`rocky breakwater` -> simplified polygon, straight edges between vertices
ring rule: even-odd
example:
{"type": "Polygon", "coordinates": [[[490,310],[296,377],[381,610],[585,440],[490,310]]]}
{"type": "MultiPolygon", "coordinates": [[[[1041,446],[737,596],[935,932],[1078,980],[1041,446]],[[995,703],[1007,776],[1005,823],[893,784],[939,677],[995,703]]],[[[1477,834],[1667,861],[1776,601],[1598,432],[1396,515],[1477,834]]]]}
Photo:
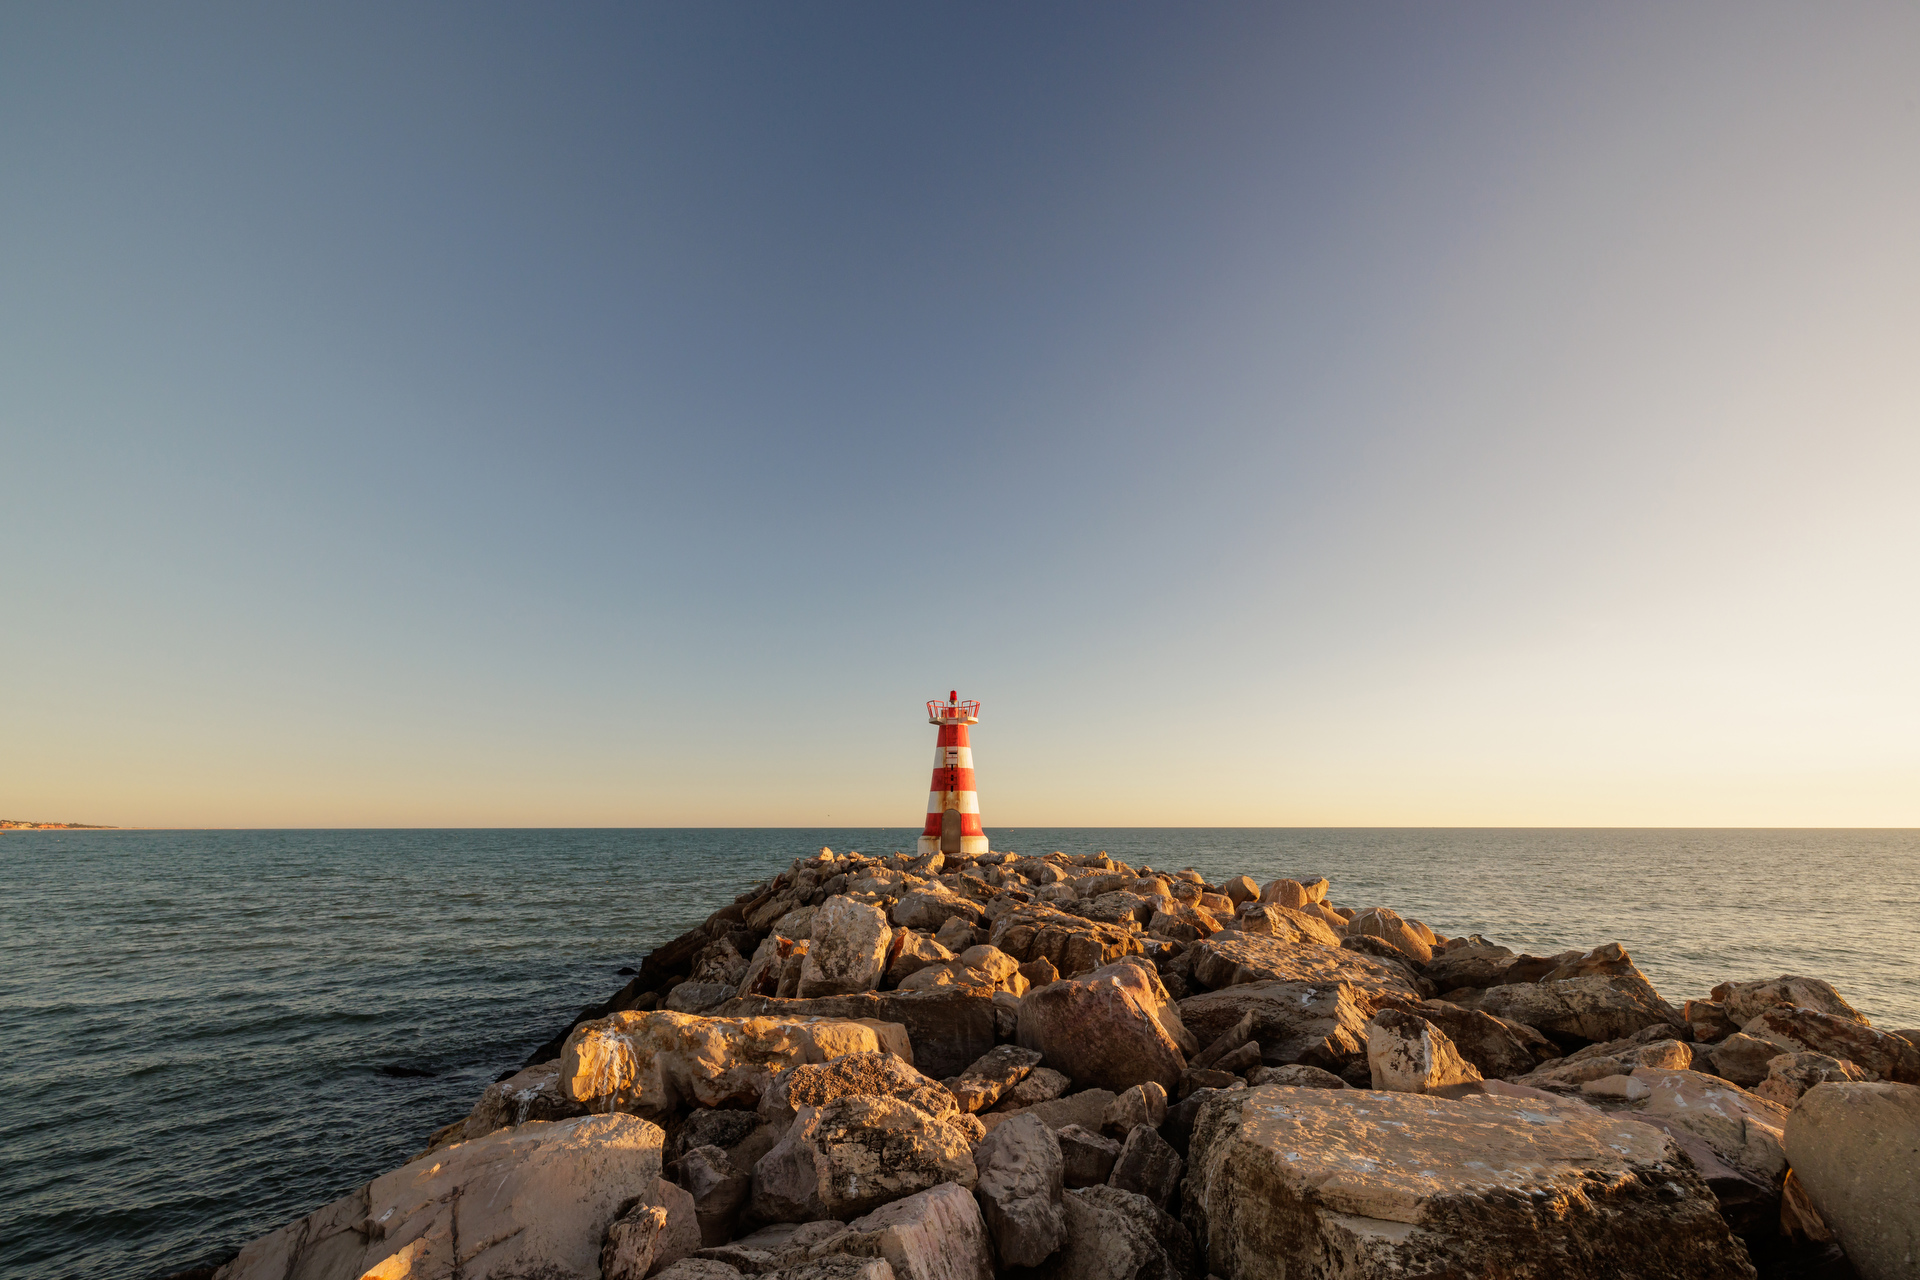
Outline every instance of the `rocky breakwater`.
{"type": "Polygon", "coordinates": [[[1452,938],[1383,906],[1334,906],[1323,878],[1224,882],[1086,856],[865,857],[823,851],[765,882],[646,959],[636,978],[483,1093],[470,1113],[432,1132],[421,1157],[245,1248],[219,1280],[444,1280],[507,1277],[703,1280],[1156,1280],[1434,1277],[1915,1277],[1920,1239],[1920,1033],[1875,1029],[1827,983],[1803,976],[1732,980],[1676,1007],[1661,996],[1618,943],[1547,956],[1522,955],[1478,937],[1452,938]]]}

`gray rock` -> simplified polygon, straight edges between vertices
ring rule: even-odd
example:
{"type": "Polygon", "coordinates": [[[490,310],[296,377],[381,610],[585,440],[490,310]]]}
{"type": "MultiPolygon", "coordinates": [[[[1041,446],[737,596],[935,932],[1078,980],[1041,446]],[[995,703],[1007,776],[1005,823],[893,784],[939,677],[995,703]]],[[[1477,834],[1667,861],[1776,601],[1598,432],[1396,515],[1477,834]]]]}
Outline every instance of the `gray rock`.
{"type": "Polygon", "coordinates": [[[848,1223],[849,1233],[819,1246],[852,1255],[884,1257],[898,1280],[993,1280],[992,1248],[986,1226],[974,1196],[957,1184],[947,1183],[893,1202],[848,1223]]]}
{"type": "Polygon", "coordinates": [[[1852,1062],[1809,1051],[1780,1055],[1769,1061],[1767,1077],[1754,1087],[1753,1092],[1758,1096],[1791,1109],[1806,1091],[1818,1084],[1830,1082],[1859,1082],[1865,1079],[1864,1073],[1852,1062]]]}
{"type": "Polygon", "coordinates": [[[1004,1043],[991,1050],[946,1084],[961,1109],[970,1112],[981,1111],[995,1104],[1002,1096],[1021,1082],[1042,1059],[1037,1051],[1004,1043]]]}
{"type": "Polygon", "coordinates": [[[1373,1089],[1404,1093],[1427,1094],[1482,1080],[1481,1072],[1463,1059],[1446,1034],[1429,1021],[1416,1015],[1392,1009],[1379,1012],[1367,1025],[1367,1055],[1373,1089]]]}
{"type": "Polygon", "coordinates": [[[1291,1064],[1275,1067],[1259,1067],[1248,1073],[1247,1078],[1249,1086],[1278,1085],[1296,1087],[1339,1089],[1347,1087],[1345,1081],[1331,1072],[1301,1064],[1291,1064]]]}
{"type": "Polygon", "coordinates": [[[827,898],[813,917],[811,943],[802,966],[797,995],[803,998],[861,992],[877,987],[884,973],[892,931],[884,911],[878,907],[844,895],[827,898]]]}
{"type": "Polygon", "coordinates": [[[909,1103],[892,1097],[842,1096],[819,1107],[802,1106],[786,1136],[754,1167],[751,1209],[762,1221],[813,1221],[829,1218],[845,1220],[944,1182],[956,1182],[971,1189],[977,1178],[971,1135],[909,1103]]]}
{"type": "Polygon", "coordinates": [[[1178,1152],[1152,1127],[1143,1124],[1135,1127],[1126,1138],[1109,1179],[1109,1186],[1143,1196],[1161,1210],[1166,1210],[1178,1188],[1185,1164],[1178,1152]]]}
{"type": "Polygon", "coordinates": [[[1149,1082],[1131,1088],[1120,1094],[1108,1107],[1102,1117],[1102,1130],[1124,1135],[1143,1124],[1156,1129],[1165,1121],[1168,1107],[1168,1094],[1158,1083],[1149,1082]]]}
{"type": "Polygon", "coordinates": [[[1034,1266],[1045,1260],[1065,1241],[1066,1229],[1062,1204],[1064,1167],[1061,1148],[1053,1133],[1033,1114],[1014,1116],[987,1135],[973,1153],[980,1173],[975,1193],[1001,1263],[1007,1266],[1034,1266]]]}
{"type": "Polygon", "coordinates": [[[1100,1185],[1107,1183],[1122,1149],[1120,1142],[1077,1125],[1068,1125],[1054,1132],[1063,1156],[1065,1185],[1070,1188],[1100,1185]]]}
{"type": "Polygon", "coordinates": [[[1920,1087],[1884,1081],[1880,1083],[1821,1083],[1808,1090],[1787,1119],[1784,1144],[1794,1175],[1836,1237],[1862,1280],[1910,1280],[1920,1272],[1920,1087]]]}
{"type": "Polygon", "coordinates": [[[675,1176],[693,1199],[700,1245],[709,1247],[725,1243],[731,1239],[741,1212],[751,1193],[751,1174],[735,1166],[721,1147],[709,1145],[695,1148],[675,1164],[675,1176]]]}
{"type": "Polygon", "coordinates": [[[1769,1041],[1737,1032],[1713,1047],[1707,1055],[1715,1073],[1741,1087],[1752,1088],[1766,1078],[1771,1060],[1789,1051],[1769,1041]]]}
{"type": "Polygon", "coordinates": [[[1790,975],[1782,975],[1774,979],[1723,983],[1713,988],[1710,999],[1722,1006],[1729,1021],[1742,1027],[1767,1009],[1777,1006],[1802,1007],[1866,1025],[1868,1020],[1861,1015],[1828,983],[1820,979],[1790,975]]]}
{"type": "Polygon", "coordinates": [[[1100,1129],[1106,1108],[1114,1101],[1116,1094],[1102,1089],[1090,1089],[1036,1104],[1017,1112],[988,1112],[979,1115],[989,1131],[1013,1115],[1033,1114],[1051,1129],[1057,1130],[1070,1124],[1077,1124],[1096,1131],[1100,1129]]]}
{"type": "Polygon", "coordinates": [[[1150,965],[1119,962],[1033,990],[1020,1004],[1018,1043],[1041,1053],[1047,1061],[1077,1082],[1119,1091],[1152,1079],[1168,1089],[1176,1084],[1185,1062],[1179,1013],[1150,965]]]}
{"type": "Polygon", "coordinates": [[[1062,1073],[1046,1067],[1036,1067],[1019,1083],[1002,1096],[991,1110],[998,1111],[1018,1110],[1061,1097],[1071,1085],[1069,1078],[1062,1073]]]}
{"type": "Polygon", "coordinates": [[[1039,1280],[1181,1280],[1197,1274],[1194,1244],[1184,1227],[1143,1197],[1106,1185],[1069,1191],[1064,1198],[1067,1223],[1067,1243],[1036,1274],[1039,1280]]]}

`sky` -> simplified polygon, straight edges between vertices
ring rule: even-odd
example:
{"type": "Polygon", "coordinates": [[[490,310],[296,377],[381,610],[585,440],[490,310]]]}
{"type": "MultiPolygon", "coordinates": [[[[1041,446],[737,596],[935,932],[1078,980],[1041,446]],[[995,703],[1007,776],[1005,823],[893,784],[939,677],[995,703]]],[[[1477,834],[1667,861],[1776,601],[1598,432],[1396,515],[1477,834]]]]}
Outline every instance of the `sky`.
{"type": "Polygon", "coordinates": [[[933,753],[923,702],[955,689],[984,703],[973,737],[985,826],[1920,826],[1920,10],[1909,4],[1612,4],[6,5],[0,12],[0,818],[152,826],[918,826],[933,753]]]}

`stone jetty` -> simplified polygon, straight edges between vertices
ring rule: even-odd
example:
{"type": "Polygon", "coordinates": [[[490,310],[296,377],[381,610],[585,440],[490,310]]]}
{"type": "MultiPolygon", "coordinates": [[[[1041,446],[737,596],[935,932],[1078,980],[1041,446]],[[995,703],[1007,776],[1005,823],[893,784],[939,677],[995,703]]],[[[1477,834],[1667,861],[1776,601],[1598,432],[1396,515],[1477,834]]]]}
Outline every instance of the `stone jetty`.
{"type": "Polygon", "coordinates": [[[1198,1280],[1551,1280],[1920,1277],[1920,1031],[1878,1029],[1817,977],[1740,975],[1678,1005],[1661,996],[1618,942],[1547,956],[1521,954],[1477,936],[1449,937],[1388,907],[1332,905],[1324,878],[1226,881],[1088,856],[867,857],[822,849],[646,957],[637,975],[429,1137],[413,1162],[244,1247],[216,1280],[1198,1280]]]}

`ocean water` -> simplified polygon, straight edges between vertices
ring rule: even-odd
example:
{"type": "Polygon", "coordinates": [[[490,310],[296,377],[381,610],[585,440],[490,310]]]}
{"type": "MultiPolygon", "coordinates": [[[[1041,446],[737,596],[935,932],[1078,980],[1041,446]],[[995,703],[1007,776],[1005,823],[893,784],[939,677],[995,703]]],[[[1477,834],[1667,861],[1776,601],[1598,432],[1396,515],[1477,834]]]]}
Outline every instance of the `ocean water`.
{"type": "MultiPolygon", "coordinates": [[[[0,1275],[142,1280],[208,1261],[398,1165],[585,1005],[625,983],[617,973],[764,877],[824,845],[879,854],[911,846],[913,830],[6,832],[0,840],[0,1275]]],[[[1354,830],[1248,829],[992,830],[996,847],[1025,853],[1106,851],[1136,865],[1197,868],[1212,878],[1328,875],[1340,905],[1389,905],[1450,935],[1477,932],[1516,949],[1545,952],[1620,940],[1670,1001],[1703,995],[1717,981],[1793,972],[1827,978],[1880,1026],[1920,1028],[1920,831],[1354,830]]]]}

